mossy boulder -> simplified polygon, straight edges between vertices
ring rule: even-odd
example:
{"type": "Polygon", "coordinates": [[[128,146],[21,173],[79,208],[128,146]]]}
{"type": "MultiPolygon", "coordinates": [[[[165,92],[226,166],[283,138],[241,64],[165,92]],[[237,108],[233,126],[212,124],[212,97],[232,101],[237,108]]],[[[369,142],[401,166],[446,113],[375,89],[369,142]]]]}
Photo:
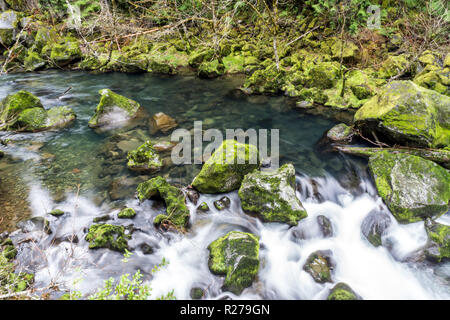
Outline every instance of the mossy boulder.
{"type": "Polygon", "coordinates": [[[215,59],[216,60],[202,62],[198,68],[198,76],[201,78],[209,79],[218,77],[224,74],[225,70],[225,68],[224,64],[215,59]]]}
{"type": "Polygon", "coordinates": [[[337,81],[340,76],[339,69],[339,64],[332,62],[323,62],[318,64],[311,67],[307,73],[307,83],[309,87],[313,87],[321,89],[329,89],[334,87],[337,81]]]}
{"type": "Polygon", "coordinates": [[[276,64],[271,64],[264,69],[257,70],[249,77],[247,77],[243,86],[245,88],[250,89],[252,93],[259,94],[277,94],[281,92],[285,81],[286,72],[283,68],[277,69],[276,64]]]}
{"type": "Polygon", "coordinates": [[[329,295],[328,294],[327,300],[361,300],[361,297],[354,292],[347,284],[343,283],[337,283],[332,289],[329,295]]]}
{"type": "Polygon", "coordinates": [[[132,208],[126,208],[122,210],[118,213],[118,218],[123,219],[130,219],[135,217],[136,215],[136,213],[134,209],[132,208]]]}
{"type": "Polygon", "coordinates": [[[429,219],[425,222],[425,226],[428,236],[430,243],[428,247],[425,251],[426,257],[430,260],[436,262],[448,261],[450,258],[450,226],[441,224],[433,221],[429,219]]]}
{"type": "Polygon", "coordinates": [[[116,122],[120,122],[128,120],[135,117],[140,107],[139,103],[113,92],[109,89],[103,89],[99,91],[101,98],[94,115],[89,122],[89,126],[94,128],[112,124],[116,122]]]}
{"type": "Polygon", "coordinates": [[[128,169],[135,171],[144,172],[153,172],[161,170],[163,166],[162,162],[160,159],[158,154],[150,141],[146,141],[146,142],[135,150],[129,152],[127,156],[128,161],[127,165],[128,169]]]}
{"type": "Polygon", "coordinates": [[[137,195],[140,201],[143,201],[147,199],[161,199],[165,202],[166,208],[166,214],[159,214],[154,220],[154,225],[161,225],[169,227],[173,225],[178,228],[185,229],[188,225],[190,214],[189,210],[187,207],[184,193],[178,188],[169,184],[163,177],[159,176],[137,185],[137,195]]]}
{"type": "Polygon", "coordinates": [[[112,250],[121,252],[125,252],[125,249],[128,249],[128,239],[131,239],[130,235],[125,234],[125,228],[122,226],[113,225],[109,224],[94,224],[89,227],[88,233],[84,239],[89,242],[89,248],[92,249],[103,248],[107,248],[112,250]]]}
{"type": "Polygon", "coordinates": [[[416,156],[404,154],[392,154],[386,151],[382,151],[374,155],[369,158],[369,168],[374,180],[379,194],[397,220],[402,223],[409,223],[419,221],[423,219],[437,217],[447,212],[449,208],[450,192],[450,173],[445,169],[435,163],[416,156]]]}
{"type": "Polygon", "coordinates": [[[255,171],[246,175],[238,192],[244,212],[258,215],[263,221],[270,222],[282,222],[291,225],[297,225],[299,220],[308,216],[300,201],[296,196],[295,191],[295,170],[292,164],[285,164],[277,170],[255,171]]]}
{"type": "Polygon", "coordinates": [[[0,127],[5,128],[14,126],[21,112],[28,109],[37,108],[44,109],[44,108],[40,100],[36,96],[26,91],[22,90],[15,93],[9,95],[2,100],[0,104],[0,127]]]}
{"type": "Polygon", "coordinates": [[[369,213],[363,221],[361,225],[361,229],[362,233],[366,238],[373,246],[377,247],[382,245],[382,237],[385,232],[391,224],[391,218],[385,213],[376,210],[369,213]]]}
{"type": "Polygon", "coordinates": [[[246,144],[242,144],[234,140],[225,140],[222,144],[212,155],[203,166],[199,174],[193,179],[192,186],[202,193],[212,193],[210,194],[229,192],[239,188],[244,177],[248,173],[259,167],[259,154],[256,146],[246,144]]]}
{"type": "Polygon", "coordinates": [[[188,61],[189,65],[196,68],[199,67],[202,62],[207,61],[211,61],[214,55],[214,50],[210,48],[201,48],[197,50],[196,50],[191,53],[188,61]]]}
{"type": "Polygon", "coordinates": [[[450,96],[450,68],[443,69],[434,67],[430,68],[427,66],[424,70],[417,75],[413,80],[418,85],[438,92],[438,93],[450,96]]]}
{"type": "Polygon", "coordinates": [[[72,109],[66,106],[62,106],[60,107],[54,107],[48,110],[41,108],[33,108],[25,110],[21,112],[17,121],[17,126],[20,131],[29,131],[33,132],[47,130],[52,128],[65,126],[77,118],[72,109]]]}
{"type": "Polygon", "coordinates": [[[37,52],[33,51],[29,50],[31,51],[28,51],[27,55],[24,61],[24,66],[26,71],[37,71],[45,67],[46,63],[46,62],[37,52]]]}
{"type": "Polygon", "coordinates": [[[412,67],[410,63],[410,57],[406,54],[396,56],[394,55],[388,57],[382,64],[380,69],[378,73],[381,78],[385,78],[387,79],[396,76],[404,71],[406,75],[411,72],[412,67]]]}
{"type": "Polygon", "coordinates": [[[350,88],[354,95],[360,100],[368,99],[375,95],[378,91],[378,87],[380,87],[385,81],[374,78],[367,72],[360,70],[354,70],[349,72],[346,76],[346,81],[345,85],[350,88]]]}
{"type": "Polygon", "coordinates": [[[209,259],[209,268],[214,274],[225,275],[224,288],[238,295],[246,288],[250,286],[258,274],[259,266],[259,242],[257,237],[252,234],[236,231],[232,231],[226,235],[212,242],[208,247],[210,252],[209,259]]]}
{"type": "Polygon", "coordinates": [[[77,39],[73,37],[66,37],[58,43],[50,45],[50,53],[49,57],[57,66],[62,67],[67,66],[67,65],[81,60],[82,55],[80,47],[77,39]]]}
{"type": "Polygon", "coordinates": [[[332,282],[332,277],[331,272],[334,267],[334,263],[332,259],[332,254],[330,250],[323,251],[319,250],[319,251],[314,252],[309,255],[303,269],[304,270],[311,275],[315,282],[321,283],[332,282]]]}
{"type": "Polygon", "coordinates": [[[416,146],[421,147],[444,147],[450,144],[450,102],[450,97],[440,94],[435,91],[421,87],[410,81],[394,81],[384,87],[379,94],[373,97],[362,106],[356,113],[354,117],[355,123],[367,137],[373,138],[373,133],[377,134],[378,138],[382,141],[404,145],[412,147],[416,146]]]}
{"type": "Polygon", "coordinates": [[[332,142],[346,142],[350,141],[353,135],[352,128],[343,123],[340,124],[336,125],[329,130],[326,135],[327,139],[332,142]]]}
{"type": "Polygon", "coordinates": [[[65,214],[65,212],[59,209],[55,209],[50,212],[49,213],[50,215],[57,216],[55,217],[61,216],[65,214]]]}

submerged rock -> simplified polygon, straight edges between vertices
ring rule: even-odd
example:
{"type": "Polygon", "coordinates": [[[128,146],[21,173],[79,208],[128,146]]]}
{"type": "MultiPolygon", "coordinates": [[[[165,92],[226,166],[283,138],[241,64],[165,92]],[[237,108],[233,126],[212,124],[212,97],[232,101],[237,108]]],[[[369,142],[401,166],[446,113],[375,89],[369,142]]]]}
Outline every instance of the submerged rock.
{"type": "Polygon", "coordinates": [[[103,89],[99,91],[101,98],[94,115],[89,122],[89,127],[93,128],[113,124],[117,122],[125,121],[135,117],[137,113],[141,106],[137,102],[122,96],[108,89],[103,89]]]}
{"type": "Polygon", "coordinates": [[[136,213],[134,209],[132,208],[126,208],[122,210],[118,213],[118,218],[123,219],[130,219],[135,217],[136,215],[136,213]]]}
{"type": "Polygon", "coordinates": [[[300,201],[296,196],[295,191],[295,170],[292,164],[286,164],[277,170],[255,171],[246,175],[243,181],[238,193],[241,200],[242,207],[245,212],[251,214],[256,214],[261,217],[263,221],[270,222],[284,222],[293,225],[297,225],[299,220],[305,218],[307,214],[300,201]]]}
{"type": "Polygon", "coordinates": [[[150,120],[150,130],[151,134],[154,134],[159,131],[165,133],[173,129],[178,125],[175,119],[161,112],[154,114],[153,116],[150,120]]]}
{"type": "Polygon", "coordinates": [[[328,296],[327,300],[362,300],[362,298],[353,291],[347,284],[343,283],[337,283],[333,288],[328,296]]]}
{"type": "Polygon", "coordinates": [[[137,194],[140,201],[144,201],[145,199],[162,198],[166,205],[166,215],[162,214],[155,217],[154,222],[155,225],[162,225],[166,227],[174,226],[182,229],[186,228],[189,221],[190,213],[185,202],[185,196],[181,190],[171,185],[162,177],[158,176],[138,185],[137,190],[137,194]]]}
{"type": "Polygon", "coordinates": [[[445,225],[437,223],[431,220],[427,220],[425,223],[425,226],[431,245],[425,250],[426,258],[432,261],[439,262],[446,261],[450,259],[450,226],[445,225]]]}
{"type": "Polygon", "coordinates": [[[373,246],[377,247],[382,245],[382,240],[381,238],[385,231],[391,224],[391,218],[386,214],[382,212],[376,210],[369,213],[363,221],[361,225],[361,230],[363,234],[367,239],[373,246]]]}
{"type": "Polygon", "coordinates": [[[447,170],[432,162],[419,157],[405,154],[392,154],[388,152],[380,152],[369,158],[369,167],[379,194],[397,220],[402,223],[409,223],[419,221],[423,219],[437,217],[447,212],[449,208],[450,192],[450,174],[447,170]]]}
{"type": "Polygon", "coordinates": [[[251,145],[238,143],[236,140],[225,140],[222,144],[212,155],[203,166],[199,174],[193,179],[192,186],[202,193],[208,193],[212,194],[219,193],[223,193],[235,190],[239,188],[244,177],[248,173],[259,167],[259,156],[257,147],[251,145]]]}
{"type": "Polygon", "coordinates": [[[158,154],[150,141],[146,141],[146,142],[135,150],[129,152],[127,156],[128,161],[127,166],[130,170],[144,172],[154,172],[159,171],[163,167],[163,163],[160,159],[158,154]]]}
{"type": "Polygon", "coordinates": [[[90,226],[88,233],[84,239],[89,242],[89,249],[106,248],[117,251],[121,252],[125,252],[128,247],[128,240],[130,236],[125,234],[125,229],[123,226],[119,226],[108,224],[95,224],[90,226]]]}
{"type": "Polygon", "coordinates": [[[332,260],[332,253],[329,249],[325,251],[317,251],[310,254],[303,268],[306,272],[310,274],[315,281],[319,283],[332,282],[331,276],[331,272],[334,267],[334,263],[332,260]]]}
{"type": "Polygon", "coordinates": [[[396,143],[408,146],[429,147],[444,147],[449,145],[450,141],[450,97],[440,94],[435,91],[423,88],[410,81],[394,81],[384,87],[379,94],[373,97],[358,110],[354,117],[355,124],[363,132],[365,136],[372,139],[374,132],[381,141],[396,143]]]}
{"type": "Polygon", "coordinates": [[[238,295],[247,287],[251,285],[257,274],[259,269],[259,242],[257,237],[252,234],[236,231],[232,231],[226,235],[212,242],[208,247],[210,252],[209,259],[209,268],[214,274],[225,275],[224,290],[228,290],[238,295]]]}

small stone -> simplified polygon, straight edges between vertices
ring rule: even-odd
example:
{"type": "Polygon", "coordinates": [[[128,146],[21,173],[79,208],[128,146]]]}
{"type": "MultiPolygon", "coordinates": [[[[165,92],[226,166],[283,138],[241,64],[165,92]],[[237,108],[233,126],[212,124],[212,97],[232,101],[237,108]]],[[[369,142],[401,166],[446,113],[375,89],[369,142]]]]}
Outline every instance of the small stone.
{"type": "Polygon", "coordinates": [[[50,215],[57,216],[62,216],[65,212],[59,209],[55,209],[50,212],[49,213],[50,215]]]}
{"type": "Polygon", "coordinates": [[[229,208],[231,201],[228,197],[225,196],[218,200],[214,201],[214,205],[217,210],[221,211],[226,209],[229,208]]]}
{"type": "Polygon", "coordinates": [[[325,216],[321,215],[320,215],[318,216],[317,217],[317,221],[319,225],[321,231],[324,238],[332,237],[333,235],[333,230],[332,225],[330,219],[325,216]]]}
{"type": "Polygon", "coordinates": [[[118,218],[123,219],[130,219],[135,217],[136,215],[136,213],[134,209],[130,208],[126,208],[122,210],[118,213],[118,218]]]}
{"type": "Polygon", "coordinates": [[[176,121],[176,120],[165,114],[161,112],[154,114],[153,116],[150,120],[150,133],[153,134],[157,133],[159,131],[165,133],[177,127],[178,125],[176,121]]]}
{"type": "Polygon", "coordinates": [[[202,202],[197,208],[197,212],[208,212],[210,209],[207,203],[206,202],[202,202]]]}
{"type": "Polygon", "coordinates": [[[196,288],[192,288],[190,292],[190,297],[194,300],[201,300],[204,295],[205,294],[203,289],[202,288],[194,287],[196,288]]]}

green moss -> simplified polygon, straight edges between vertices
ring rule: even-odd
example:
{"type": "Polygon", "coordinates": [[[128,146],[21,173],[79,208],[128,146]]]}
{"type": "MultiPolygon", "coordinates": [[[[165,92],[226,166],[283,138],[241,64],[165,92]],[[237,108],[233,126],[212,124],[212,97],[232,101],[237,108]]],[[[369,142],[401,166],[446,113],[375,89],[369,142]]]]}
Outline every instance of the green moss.
{"type": "Polygon", "coordinates": [[[25,110],[21,112],[17,121],[17,125],[21,130],[26,131],[37,131],[42,129],[46,127],[47,121],[47,112],[45,109],[37,107],[38,108],[33,108],[25,110]]]}
{"type": "Polygon", "coordinates": [[[286,71],[283,69],[278,70],[275,64],[269,64],[265,69],[257,70],[249,77],[247,77],[244,84],[244,88],[249,88],[253,93],[260,94],[266,93],[271,94],[276,94],[280,93],[285,82],[286,71]]]}
{"type": "Polygon", "coordinates": [[[200,212],[208,212],[210,209],[207,203],[206,202],[202,202],[197,208],[197,211],[200,212]]]}
{"type": "Polygon", "coordinates": [[[419,221],[426,218],[433,217],[437,217],[447,212],[449,208],[448,205],[450,198],[450,174],[447,170],[432,162],[419,157],[405,154],[392,154],[386,151],[382,151],[369,158],[369,167],[379,194],[397,220],[402,223],[409,223],[419,221]]]}
{"type": "Polygon", "coordinates": [[[198,76],[201,78],[214,78],[223,75],[225,70],[225,66],[216,59],[212,61],[206,61],[201,63],[198,68],[198,76]]]}
{"type": "Polygon", "coordinates": [[[307,82],[309,86],[321,89],[328,89],[333,88],[336,82],[339,77],[339,64],[332,62],[322,62],[310,68],[307,74],[307,82]]]}
{"type": "Polygon", "coordinates": [[[136,215],[136,213],[134,209],[132,208],[126,208],[122,210],[118,213],[118,218],[123,219],[130,219],[135,217],[136,215]]]}
{"type": "Polygon", "coordinates": [[[410,81],[393,81],[382,89],[380,93],[369,100],[359,109],[355,115],[354,119],[357,124],[367,136],[372,136],[371,131],[375,132],[391,141],[410,146],[441,147],[449,145],[450,141],[449,128],[450,130],[450,121],[448,115],[450,111],[450,98],[434,91],[423,88],[410,81]]]}
{"type": "Polygon", "coordinates": [[[22,272],[15,272],[15,267],[12,261],[17,255],[17,251],[10,239],[5,239],[0,245],[0,294],[7,294],[12,292],[10,291],[19,292],[26,290],[34,281],[34,275],[22,272]]]}
{"type": "Polygon", "coordinates": [[[361,299],[358,296],[347,284],[343,283],[339,283],[334,286],[329,295],[327,299],[328,300],[357,300],[361,299]]]}
{"type": "Polygon", "coordinates": [[[239,295],[245,288],[250,286],[258,273],[259,267],[259,242],[257,237],[249,233],[235,231],[233,231],[211,243],[208,248],[210,252],[209,261],[209,267],[212,272],[219,275],[225,275],[224,289],[239,295]]]}
{"type": "Polygon", "coordinates": [[[72,37],[65,37],[60,43],[52,44],[50,54],[50,59],[59,66],[62,67],[74,62],[80,60],[82,55],[77,39],[72,37]]]}
{"type": "Polygon", "coordinates": [[[0,126],[8,124],[8,126],[13,126],[17,120],[17,118],[21,112],[28,109],[37,108],[43,108],[43,106],[39,99],[35,96],[27,91],[21,90],[14,94],[11,94],[4,98],[0,104],[0,119],[1,123],[0,126]]]}
{"type": "Polygon", "coordinates": [[[50,128],[66,125],[76,119],[76,115],[74,111],[70,108],[66,106],[61,106],[57,107],[54,107],[48,110],[47,111],[48,120],[47,121],[47,127],[50,128]]]}
{"type": "Polygon", "coordinates": [[[331,271],[332,267],[330,259],[329,254],[323,251],[315,251],[308,257],[303,269],[311,275],[315,281],[319,283],[332,282],[331,277],[331,271]]]}
{"type": "Polygon", "coordinates": [[[238,189],[245,175],[250,172],[259,167],[259,154],[257,148],[252,145],[238,143],[236,140],[225,140],[222,144],[212,155],[203,166],[201,171],[194,179],[191,185],[199,191],[203,193],[220,193],[227,192],[238,189]]]}
{"type": "Polygon", "coordinates": [[[214,54],[214,50],[210,48],[201,48],[192,52],[190,55],[189,60],[188,62],[190,66],[197,68],[201,63],[205,61],[209,61],[213,58],[214,54]]]}
{"type": "Polygon", "coordinates": [[[24,61],[25,70],[28,71],[35,71],[41,69],[46,66],[46,61],[40,57],[40,56],[37,52],[29,50],[26,57],[24,61]]]}
{"type": "Polygon", "coordinates": [[[50,212],[48,213],[51,215],[56,216],[60,216],[64,215],[65,212],[59,209],[55,209],[50,212]]]}
{"type": "Polygon", "coordinates": [[[145,171],[152,172],[159,171],[163,165],[160,159],[158,154],[150,141],[146,141],[146,142],[135,150],[129,152],[127,157],[128,161],[127,166],[130,170],[141,171],[145,171]]]}
{"type": "Polygon", "coordinates": [[[231,202],[229,198],[227,197],[222,197],[221,199],[214,201],[214,205],[217,210],[221,211],[227,209],[225,208],[229,208],[231,202]]]}
{"type": "Polygon", "coordinates": [[[123,226],[119,226],[107,224],[95,224],[90,226],[88,233],[84,239],[89,242],[89,249],[106,248],[117,251],[121,252],[125,252],[125,249],[128,249],[128,240],[130,236],[125,234],[125,229],[123,226]]]}
{"type": "Polygon", "coordinates": [[[138,185],[137,190],[137,194],[140,201],[143,201],[147,199],[158,198],[162,198],[166,205],[166,215],[159,215],[154,219],[154,224],[157,225],[169,223],[183,229],[186,228],[189,221],[190,214],[185,202],[185,196],[181,190],[171,185],[162,177],[158,176],[138,185]]]}
{"type": "Polygon", "coordinates": [[[101,97],[100,102],[96,108],[96,112],[89,122],[89,127],[96,127],[110,123],[106,116],[110,113],[118,110],[116,109],[122,110],[126,116],[130,118],[135,117],[138,110],[139,110],[140,106],[137,102],[120,95],[108,89],[103,89],[99,91],[101,97]]]}
{"type": "Polygon", "coordinates": [[[272,222],[283,222],[292,225],[297,225],[298,221],[306,217],[307,214],[300,201],[296,196],[295,191],[295,170],[292,164],[286,164],[277,170],[255,171],[246,175],[238,192],[243,210],[247,213],[252,214],[256,214],[261,217],[263,221],[272,222]]]}
{"type": "Polygon", "coordinates": [[[429,220],[426,224],[426,229],[428,236],[432,243],[437,249],[437,252],[432,250],[428,249],[426,251],[427,256],[433,260],[439,262],[445,261],[450,259],[450,226],[445,225],[437,223],[429,220]]]}
{"type": "Polygon", "coordinates": [[[399,74],[409,67],[410,65],[410,60],[408,55],[404,54],[397,56],[389,56],[383,63],[378,73],[381,78],[390,78],[395,76],[399,74]]]}
{"type": "Polygon", "coordinates": [[[352,128],[343,123],[336,125],[327,132],[327,138],[332,141],[349,141],[353,133],[352,132],[352,128]]]}

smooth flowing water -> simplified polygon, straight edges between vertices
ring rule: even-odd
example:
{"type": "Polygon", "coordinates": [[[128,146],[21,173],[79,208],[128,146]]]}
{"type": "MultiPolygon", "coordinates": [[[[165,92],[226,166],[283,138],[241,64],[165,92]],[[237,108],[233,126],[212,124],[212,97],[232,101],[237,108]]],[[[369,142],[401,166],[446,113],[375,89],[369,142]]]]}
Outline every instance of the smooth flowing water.
{"type": "MultiPolygon", "coordinates": [[[[155,298],[172,291],[178,299],[189,299],[191,287],[199,287],[205,290],[205,298],[306,299],[325,299],[333,284],[318,284],[302,269],[308,255],[317,250],[331,250],[336,264],[333,273],[333,282],[346,282],[365,299],[450,299],[450,263],[433,266],[417,258],[428,239],[422,222],[400,226],[390,214],[391,225],[382,237],[383,246],[373,247],[360,232],[364,219],[374,210],[389,212],[378,196],[366,171],[366,162],[320,151],[316,146],[324,132],[335,124],[335,118],[345,119],[346,114],[308,114],[293,107],[291,102],[282,97],[242,96],[233,90],[242,82],[238,77],[206,81],[191,77],[159,77],[148,75],[104,74],[100,75],[72,72],[50,72],[2,76],[0,80],[0,98],[23,88],[38,96],[46,108],[64,104],[74,109],[78,117],[72,126],[57,131],[27,134],[0,133],[0,139],[11,139],[3,148],[7,155],[0,162],[0,205],[2,209],[0,231],[20,229],[10,236],[19,245],[18,260],[22,269],[36,273],[36,286],[43,288],[53,284],[62,289],[74,289],[89,293],[103,284],[103,280],[140,270],[151,284],[155,298]],[[218,212],[212,203],[224,195],[200,195],[199,203],[205,200],[211,209],[209,213],[196,213],[193,203],[188,204],[191,211],[191,228],[187,234],[164,233],[152,226],[153,217],[165,211],[161,203],[149,200],[139,204],[134,195],[137,184],[151,177],[126,171],[126,154],[149,138],[153,141],[169,141],[169,135],[150,135],[148,120],[155,112],[163,112],[175,118],[181,127],[191,130],[195,120],[202,120],[204,129],[280,129],[280,163],[293,162],[297,172],[298,195],[309,215],[293,229],[284,224],[262,223],[256,218],[243,214],[236,191],[227,195],[231,200],[231,208],[218,212]],[[233,229],[251,232],[260,237],[260,253],[261,263],[257,281],[238,297],[221,289],[223,278],[212,274],[208,268],[208,244],[233,229]],[[145,108],[147,115],[123,128],[100,132],[89,128],[87,124],[99,100],[98,90],[108,88],[137,101],[145,108]],[[122,254],[105,249],[89,250],[84,237],[94,218],[106,215],[107,223],[120,224],[134,230],[129,245],[134,254],[124,263],[122,254]],[[331,219],[333,237],[324,238],[316,219],[321,215],[331,219]],[[125,206],[136,208],[137,216],[131,220],[117,219],[117,213],[125,206]],[[150,270],[164,258],[170,262],[151,276],[150,270]],[[47,213],[56,207],[67,213],[58,219],[47,213]],[[51,234],[43,232],[42,216],[50,222],[51,234]]],[[[201,166],[170,166],[170,153],[161,154],[168,165],[160,174],[179,185],[189,185],[201,166]]],[[[449,224],[450,218],[448,212],[438,222],[449,224]]]]}

